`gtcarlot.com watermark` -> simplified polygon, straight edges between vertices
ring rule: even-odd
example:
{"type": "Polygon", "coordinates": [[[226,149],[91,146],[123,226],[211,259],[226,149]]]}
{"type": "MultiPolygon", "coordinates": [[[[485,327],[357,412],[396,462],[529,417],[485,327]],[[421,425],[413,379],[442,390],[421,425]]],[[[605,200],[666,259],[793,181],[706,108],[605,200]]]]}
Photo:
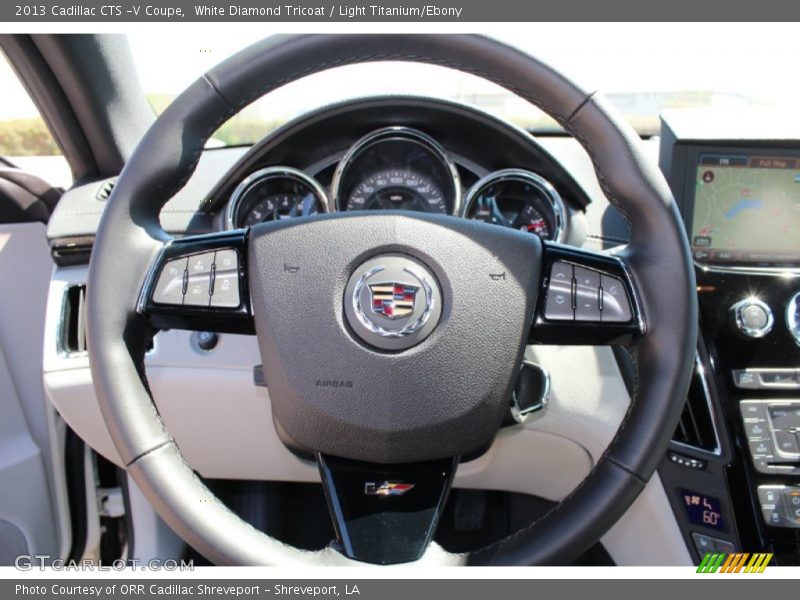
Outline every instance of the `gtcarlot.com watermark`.
{"type": "Polygon", "coordinates": [[[76,571],[110,571],[143,570],[180,571],[194,571],[194,566],[193,560],[159,559],[152,559],[144,561],[136,559],[121,559],[106,563],[91,559],[71,560],[66,560],[46,555],[20,555],[15,558],[14,566],[19,570],[26,571],[37,570],[76,571]]]}

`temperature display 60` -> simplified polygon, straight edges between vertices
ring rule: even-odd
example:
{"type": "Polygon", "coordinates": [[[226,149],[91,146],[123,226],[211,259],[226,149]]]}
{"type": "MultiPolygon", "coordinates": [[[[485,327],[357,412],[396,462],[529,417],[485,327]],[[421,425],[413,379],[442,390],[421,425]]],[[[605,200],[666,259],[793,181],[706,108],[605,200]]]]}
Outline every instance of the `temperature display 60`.
{"type": "Polygon", "coordinates": [[[721,504],[718,499],[707,495],[681,488],[680,492],[681,500],[686,510],[687,516],[691,523],[699,526],[722,531],[726,531],[726,526],[722,516],[721,504]]]}

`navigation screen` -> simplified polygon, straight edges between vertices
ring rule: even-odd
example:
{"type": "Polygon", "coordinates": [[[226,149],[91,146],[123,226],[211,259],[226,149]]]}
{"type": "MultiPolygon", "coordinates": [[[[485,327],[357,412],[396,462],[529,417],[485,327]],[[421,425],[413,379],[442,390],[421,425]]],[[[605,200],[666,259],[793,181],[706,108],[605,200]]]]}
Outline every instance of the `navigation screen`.
{"type": "Polygon", "coordinates": [[[800,262],[800,159],[770,156],[702,154],[699,158],[695,187],[695,197],[691,244],[694,257],[697,262],[716,263],[752,263],[783,264],[800,262]]]}

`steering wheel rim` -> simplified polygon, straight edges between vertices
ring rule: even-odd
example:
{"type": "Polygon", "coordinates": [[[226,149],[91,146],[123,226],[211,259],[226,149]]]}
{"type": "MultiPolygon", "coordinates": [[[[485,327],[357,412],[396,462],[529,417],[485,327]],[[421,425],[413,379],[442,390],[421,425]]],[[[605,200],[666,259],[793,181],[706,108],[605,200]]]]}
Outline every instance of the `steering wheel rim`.
{"type": "Polygon", "coordinates": [[[87,331],[90,363],[98,401],[112,439],[132,478],[160,515],[184,540],[218,564],[325,564],[347,562],[336,551],[306,552],[286,545],[258,531],[228,510],[190,469],[161,421],[149,392],[144,367],[144,350],[153,330],[141,316],[139,297],[152,264],[170,238],[159,225],[159,210],[186,182],[196,167],[205,142],[222,123],[255,99],[298,78],[338,66],[384,60],[423,62],[449,67],[493,81],[541,108],[568,130],[590,154],[605,196],[623,213],[631,229],[631,242],[617,255],[638,291],[647,330],[632,349],[637,375],[631,406],[611,444],[585,480],[545,517],[498,543],[464,556],[453,556],[432,548],[425,557],[446,564],[564,564],[598,540],[631,505],[655,470],[677,422],[688,387],[696,338],[697,310],[690,250],[678,211],[662,175],[639,153],[637,136],[600,95],[583,90],[536,59],[496,41],[473,35],[384,35],[275,36],[245,49],[202,76],[175,100],[148,131],[121,174],[98,230],[89,270],[87,331]]]}

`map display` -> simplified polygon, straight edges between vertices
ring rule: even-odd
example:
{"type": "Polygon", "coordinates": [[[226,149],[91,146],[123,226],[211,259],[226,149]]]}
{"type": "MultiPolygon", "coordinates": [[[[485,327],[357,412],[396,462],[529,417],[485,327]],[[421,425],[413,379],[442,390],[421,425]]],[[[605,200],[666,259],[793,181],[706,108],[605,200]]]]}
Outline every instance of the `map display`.
{"type": "Polygon", "coordinates": [[[778,157],[703,155],[699,159],[695,183],[695,199],[691,241],[694,258],[699,262],[722,263],[787,263],[800,261],[800,159],[778,157]]]}

